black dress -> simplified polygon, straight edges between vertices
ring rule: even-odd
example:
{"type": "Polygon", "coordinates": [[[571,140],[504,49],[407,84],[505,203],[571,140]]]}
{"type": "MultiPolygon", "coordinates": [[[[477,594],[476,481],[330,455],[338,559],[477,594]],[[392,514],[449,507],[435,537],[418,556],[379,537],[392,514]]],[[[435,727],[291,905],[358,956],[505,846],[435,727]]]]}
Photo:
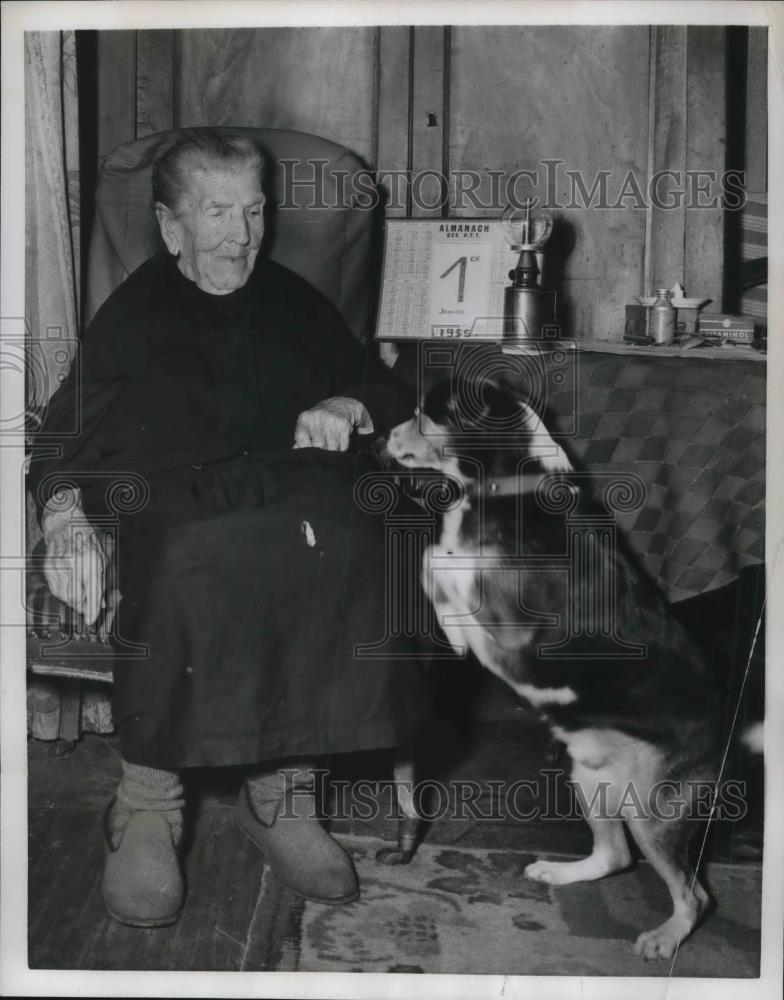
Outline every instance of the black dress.
{"type": "MultiPolygon", "coordinates": [[[[174,259],[164,254],[147,261],[114,292],[91,324],[69,379],[51,401],[40,441],[60,444],[61,457],[33,460],[29,477],[40,504],[47,499],[59,474],[80,486],[86,513],[97,522],[106,511],[107,490],[129,478],[137,484],[135,496],[114,492],[125,512],[119,521],[117,562],[122,599],[116,620],[113,708],[125,760],[160,767],[251,764],[278,758],[391,746],[412,733],[429,708],[412,639],[384,642],[388,600],[384,513],[369,513],[353,500],[356,476],[375,467],[357,454],[291,448],[297,415],[327,397],[341,395],[364,399],[379,432],[411,414],[414,403],[402,385],[353,338],[332,306],[303,279],[261,257],[246,287],[226,296],[209,296],[181,274],[174,259]],[[356,656],[357,644],[381,647],[375,657],[356,656]]],[[[410,567],[412,586],[418,586],[419,567],[410,567]]]]}

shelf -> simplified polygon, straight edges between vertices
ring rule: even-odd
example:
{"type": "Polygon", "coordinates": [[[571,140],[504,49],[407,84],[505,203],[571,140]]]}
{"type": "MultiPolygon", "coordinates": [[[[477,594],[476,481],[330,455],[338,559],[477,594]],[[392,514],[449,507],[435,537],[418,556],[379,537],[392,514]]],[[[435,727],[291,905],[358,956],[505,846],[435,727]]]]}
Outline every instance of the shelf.
{"type": "MultiPolygon", "coordinates": [[[[570,338],[560,344],[556,341],[549,340],[536,342],[535,353],[540,353],[542,349],[553,350],[560,346],[565,349],[590,352],[649,357],[676,357],[690,359],[702,359],[743,362],[765,363],[767,355],[750,347],[732,345],[699,347],[683,349],[673,346],[640,346],[621,342],[570,338]]],[[[518,344],[504,343],[500,345],[503,353],[516,354],[527,354],[532,349],[523,343],[518,344]]]]}

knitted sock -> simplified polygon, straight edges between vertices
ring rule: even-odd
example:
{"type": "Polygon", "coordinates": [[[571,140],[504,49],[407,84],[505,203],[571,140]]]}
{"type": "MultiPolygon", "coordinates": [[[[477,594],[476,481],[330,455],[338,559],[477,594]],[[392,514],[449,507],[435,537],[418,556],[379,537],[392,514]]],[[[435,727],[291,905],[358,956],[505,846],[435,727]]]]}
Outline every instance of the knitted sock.
{"type": "Polygon", "coordinates": [[[284,805],[287,792],[293,793],[293,801],[287,805],[286,813],[290,815],[292,811],[292,805],[297,806],[297,812],[304,817],[316,819],[315,796],[323,771],[315,770],[312,763],[281,763],[277,769],[257,773],[245,780],[251,804],[255,813],[262,822],[269,825],[273,824],[284,805]]]}
{"type": "Polygon", "coordinates": [[[175,772],[133,764],[122,760],[123,775],[117,790],[116,801],[110,815],[110,827],[113,839],[120,834],[132,813],[138,811],[155,811],[163,814],[172,827],[172,835],[175,845],[179,842],[182,832],[183,809],[185,802],[184,791],[179,775],[175,772]]]}

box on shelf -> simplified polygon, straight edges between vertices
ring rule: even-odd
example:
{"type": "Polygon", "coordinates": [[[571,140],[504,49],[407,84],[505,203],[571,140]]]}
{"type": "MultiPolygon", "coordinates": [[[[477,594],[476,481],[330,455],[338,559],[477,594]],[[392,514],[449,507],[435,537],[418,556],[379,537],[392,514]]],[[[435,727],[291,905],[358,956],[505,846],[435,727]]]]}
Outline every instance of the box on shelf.
{"type": "Polygon", "coordinates": [[[751,344],[754,340],[754,321],[752,317],[748,316],[729,314],[704,314],[699,317],[698,328],[699,335],[711,340],[751,344]]]}

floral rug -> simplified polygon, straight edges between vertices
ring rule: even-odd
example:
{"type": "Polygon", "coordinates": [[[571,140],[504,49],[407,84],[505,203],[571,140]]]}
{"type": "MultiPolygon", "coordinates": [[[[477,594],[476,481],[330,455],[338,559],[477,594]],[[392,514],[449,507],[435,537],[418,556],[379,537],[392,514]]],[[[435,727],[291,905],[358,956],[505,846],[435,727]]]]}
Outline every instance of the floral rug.
{"type": "Polygon", "coordinates": [[[333,907],[309,903],[290,896],[265,870],[259,912],[263,940],[268,943],[263,968],[280,971],[442,973],[474,974],[757,977],[759,970],[760,865],[709,865],[706,879],[718,908],[680,949],[674,962],[646,962],[631,950],[638,933],[661,923],[669,914],[669,897],[663,884],[645,862],[633,870],[598,882],[555,888],[523,879],[523,870],[535,857],[512,850],[486,850],[422,844],[409,865],[388,867],[375,862],[379,840],[345,836],[340,840],[352,854],[361,881],[361,898],[350,905],[333,907]]]}

